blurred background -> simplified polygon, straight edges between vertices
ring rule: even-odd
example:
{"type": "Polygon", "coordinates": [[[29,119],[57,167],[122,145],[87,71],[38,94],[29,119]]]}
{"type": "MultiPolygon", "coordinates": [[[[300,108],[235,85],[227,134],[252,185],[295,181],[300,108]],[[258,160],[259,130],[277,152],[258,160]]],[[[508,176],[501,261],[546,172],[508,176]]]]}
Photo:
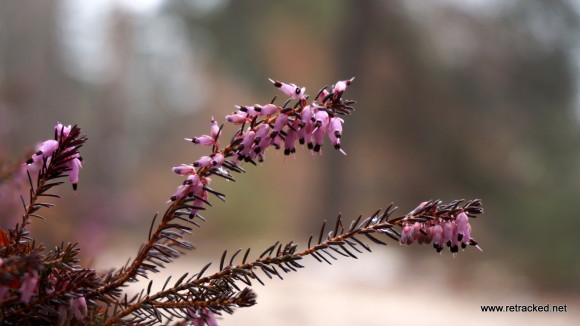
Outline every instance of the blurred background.
{"type": "Polygon", "coordinates": [[[217,180],[212,187],[227,194],[228,204],[214,200],[214,207],[203,214],[208,220],[191,238],[198,249],[177,261],[166,273],[195,272],[208,261],[217,262],[223,250],[251,247],[257,253],[276,240],[306,243],[310,234],[318,232],[321,221],[370,213],[395,201],[403,215],[423,200],[483,199],[486,214],[470,223],[484,253],[470,248],[454,259],[447,251],[440,257],[431,247],[400,247],[396,242],[356,261],[344,259],[330,267],[308,259],[305,270],[258,288],[258,305],[222,318],[222,325],[332,325],[445,324],[452,323],[514,325],[572,325],[580,319],[580,215],[580,32],[580,1],[387,0],[301,1],[156,0],[30,1],[0,1],[0,228],[12,227],[21,213],[19,194],[27,192],[23,178],[11,172],[33,152],[35,144],[52,136],[54,123],[78,124],[90,139],[81,152],[85,161],[78,192],[63,186],[56,207],[45,212],[49,221],[36,221],[31,229],[49,248],[63,241],[80,242],[84,264],[104,271],[124,263],[146,238],[153,214],[166,208],[165,202],[183,180],[171,172],[171,166],[191,162],[208,152],[182,139],[207,133],[211,116],[221,120],[239,104],[267,103],[279,92],[267,81],[268,77],[305,86],[312,96],[324,85],[357,76],[344,97],[357,100],[355,115],[345,118],[343,144],[347,157],[326,146],[321,157],[299,149],[295,159],[272,151],[263,166],[251,167],[233,183],[217,180]],[[481,313],[480,304],[547,304],[568,306],[568,313],[481,313]]]}

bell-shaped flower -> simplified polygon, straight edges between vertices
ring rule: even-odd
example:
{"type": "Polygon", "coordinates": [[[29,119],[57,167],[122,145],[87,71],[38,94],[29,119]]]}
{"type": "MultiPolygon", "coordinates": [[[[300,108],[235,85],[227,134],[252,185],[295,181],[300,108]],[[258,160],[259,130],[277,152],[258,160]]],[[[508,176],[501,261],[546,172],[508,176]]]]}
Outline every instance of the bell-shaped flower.
{"type": "Polygon", "coordinates": [[[79,174],[80,170],[82,167],[82,163],[79,155],[75,153],[75,157],[71,159],[65,163],[69,170],[68,173],[70,182],[72,183],[73,190],[77,190],[77,186],[79,179],[79,174]]]}
{"type": "Polygon", "coordinates": [[[442,251],[444,242],[443,237],[443,229],[441,225],[437,224],[431,227],[431,228],[433,247],[438,251],[436,252],[440,252],[442,251]]]}
{"type": "Polygon", "coordinates": [[[254,139],[254,144],[257,145],[261,143],[262,139],[266,138],[270,131],[270,127],[269,124],[266,123],[262,123],[256,130],[256,131],[254,139]]]}
{"type": "Polygon", "coordinates": [[[274,86],[281,90],[284,94],[290,98],[295,99],[304,99],[305,97],[305,88],[300,88],[294,84],[288,84],[273,80],[269,78],[269,81],[274,84],[274,86]]]}
{"type": "Polygon", "coordinates": [[[352,79],[339,81],[334,85],[333,92],[333,99],[336,100],[340,98],[342,94],[350,84],[354,81],[354,77],[350,78],[352,79]]]}
{"type": "Polygon", "coordinates": [[[222,165],[225,159],[223,154],[221,153],[217,153],[212,157],[211,164],[214,167],[218,167],[222,165]]]}
{"type": "Polygon", "coordinates": [[[37,148],[37,152],[25,163],[30,164],[42,161],[45,158],[50,159],[50,158],[59,145],[58,141],[54,140],[48,140],[41,143],[37,148]]]}
{"type": "Polygon", "coordinates": [[[182,164],[182,165],[175,167],[172,168],[172,171],[177,174],[185,176],[186,175],[195,174],[195,167],[191,165],[182,164]]]}
{"type": "Polygon", "coordinates": [[[210,136],[215,140],[217,140],[219,136],[220,130],[221,129],[220,127],[213,117],[211,118],[210,127],[210,136]]]}
{"type": "Polygon", "coordinates": [[[203,156],[193,163],[193,166],[196,167],[206,167],[211,165],[212,160],[212,156],[211,155],[209,156],[203,156]]]}
{"type": "MultiPolygon", "coordinates": [[[[469,230],[468,232],[469,225],[468,216],[465,212],[461,212],[457,215],[456,219],[457,231],[457,239],[458,241],[462,241],[466,236],[469,237],[469,230]]],[[[467,239],[467,242],[469,242],[469,239],[467,239]]]]}
{"type": "Polygon", "coordinates": [[[25,304],[28,304],[35,293],[37,289],[38,275],[36,271],[32,271],[34,272],[29,272],[25,273],[23,280],[21,282],[19,289],[20,297],[20,301],[25,304]]]}
{"type": "Polygon", "coordinates": [[[247,121],[252,121],[246,117],[248,116],[237,113],[233,113],[235,114],[227,115],[225,120],[236,125],[242,124],[243,123],[247,121]]]}
{"type": "Polygon", "coordinates": [[[208,146],[216,144],[215,143],[215,138],[209,135],[203,135],[199,137],[187,138],[183,138],[187,141],[192,142],[199,145],[204,146],[208,146]]]}
{"type": "MultiPolygon", "coordinates": [[[[260,111],[261,115],[269,116],[277,112],[280,108],[273,104],[266,104],[268,105],[260,106],[260,111]]],[[[259,105],[255,105],[256,111],[259,105]]]]}
{"type": "Polygon", "coordinates": [[[60,122],[55,126],[55,130],[56,138],[59,139],[66,137],[69,135],[72,128],[71,125],[65,126],[61,123],[60,122]]]}
{"type": "Polygon", "coordinates": [[[73,315],[78,322],[82,322],[82,321],[87,314],[88,312],[87,304],[86,303],[86,299],[82,296],[76,298],[72,298],[70,302],[70,308],[73,314],[73,315]]]}

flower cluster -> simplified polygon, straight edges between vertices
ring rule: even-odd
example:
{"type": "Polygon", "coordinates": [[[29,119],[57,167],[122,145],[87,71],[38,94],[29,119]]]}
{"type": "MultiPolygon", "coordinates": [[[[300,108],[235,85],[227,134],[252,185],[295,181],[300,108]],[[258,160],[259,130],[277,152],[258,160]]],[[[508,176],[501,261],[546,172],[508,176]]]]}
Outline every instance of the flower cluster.
{"type": "Polygon", "coordinates": [[[171,201],[183,198],[193,198],[193,209],[190,217],[194,217],[207,201],[208,191],[216,193],[208,187],[211,180],[206,176],[212,174],[231,180],[230,171],[242,172],[240,165],[245,162],[255,163],[264,161],[266,150],[270,147],[277,149],[284,147],[284,154],[289,155],[296,152],[296,143],[305,144],[314,152],[320,152],[326,135],[335,148],[345,154],[341,148],[342,126],[344,120],[337,116],[351,114],[353,101],[341,99],[344,92],[355,78],[346,80],[339,81],[327,91],[327,87],[322,88],[311,103],[307,104],[308,97],[304,88],[270,79],[274,86],[284,93],[289,98],[281,107],[271,103],[263,105],[257,104],[245,106],[237,105],[235,112],[226,116],[225,120],[229,123],[240,126],[229,145],[223,149],[219,149],[219,138],[223,129],[212,116],[209,134],[185,139],[186,141],[203,146],[212,146],[212,153],[201,157],[191,164],[174,167],[173,172],[188,177],[171,197],[171,201]],[[292,100],[296,100],[295,105],[290,105],[292,100]]]}
{"type": "MultiPolygon", "coordinates": [[[[31,166],[40,167],[41,165],[48,166],[52,158],[52,156],[57,150],[64,139],[69,137],[72,128],[71,125],[65,126],[58,122],[55,128],[55,135],[54,140],[47,140],[38,145],[36,151],[26,163],[27,165],[31,166]]],[[[79,173],[82,166],[82,162],[83,160],[79,153],[75,152],[66,158],[62,164],[68,172],[69,179],[72,184],[74,190],[76,190],[79,179],[79,173]]],[[[75,151],[75,147],[72,147],[64,149],[65,152],[71,152],[75,151]]]]}
{"type": "Polygon", "coordinates": [[[454,255],[459,251],[459,247],[464,249],[468,245],[472,245],[481,250],[477,243],[471,236],[471,227],[469,223],[469,216],[476,217],[472,214],[477,214],[481,213],[480,203],[477,201],[467,203],[464,207],[460,208],[456,207],[446,207],[442,209],[437,202],[430,201],[422,203],[410,213],[406,219],[401,220],[400,224],[402,228],[400,239],[400,244],[405,245],[410,245],[416,241],[420,244],[428,244],[433,243],[433,247],[440,253],[446,245],[454,255]]]}

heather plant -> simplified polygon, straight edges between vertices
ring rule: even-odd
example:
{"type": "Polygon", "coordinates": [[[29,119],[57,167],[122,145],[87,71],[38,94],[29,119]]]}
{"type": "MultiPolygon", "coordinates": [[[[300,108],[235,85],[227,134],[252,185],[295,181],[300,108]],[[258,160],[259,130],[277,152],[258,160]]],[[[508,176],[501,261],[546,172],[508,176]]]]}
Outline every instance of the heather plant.
{"type": "Polygon", "coordinates": [[[312,98],[307,95],[305,88],[269,79],[283,93],[286,100],[280,106],[273,103],[236,106],[236,110],[225,117],[226,124],[235,130],[226,138],[224,125],[212,117],[208,134],[184,139],[198,146],[207,146],[210,152],[191,163],[173,167],[173,172],[184,177],[184,181],[169,198],[168,207],[162,215],[154,215],[146,240],[132,260],[116,270],[105,272],[82,267],[77,256],[80,250],[77,244],[62,244],[51,250],[36,242],[27,227],[35,218],[42,219],[41,211],[54,206],[46,200],[57,197],[51,189],[64,183],[61,178],[68,177],[76,192],[82,161],[79,150],[87,140],[78,126],[56,125],[54,138],[38,145],[35,153],[23,164],[30,188],[29,193],[22,197],[23,213],[20,222],[6,231],[0,229],[0,319],[4,325],[81,325],[146,325],[171,322],[177,325],[217,325],[216,314],[233,313],[236,308],[249,307],[257,303],[252,286],[257,283],[267,286],[267,279],[304,269],[303,258],[309,255],[319,262],[329,264],[341,257],[354,258],[365,251],[370,252],[373,244],[384,245],[391,241],[407,246],[414,243],[431,244],[438,253],[447,248],[454,254],[470,245],[479,248],[472,236],[469,220],[483,212],[480,200],[455,200],[445,204],[438,200],[423,201],[407,214],[396,215],[393,204],[366,217],[360,216],[347,223],[340,215],[328,228],[325,220],[317,233],[309,237],[305,248],[291,241],[285,242],[277,241],[256,256],[248,249],[222,253],[217,270],[210,272],[211,262],[200,270],[192,271],[175,278],[169,275],[158,293],[152,291],[152,280],[139,293],[130,296],[126,290],[127,284],[148,278],[149,273],[156,273],[194,247],[187,239],[194,227],[201,227],[213,197],[225,201],[226,195],[209,186],[219,177],[233,182],[235,173],[246,173],[243,166],[249,163],[255,165],[264,161],[267,150],[271,147],[288,155],[294,154],[298,143],[314,153],[321,153],[326,137],[334,148],[346,155],[341,146],[343,118],[353,112],[354,101],[343,98],[344,91],[355,81],[351,78],[323,88],[312,98]]]}

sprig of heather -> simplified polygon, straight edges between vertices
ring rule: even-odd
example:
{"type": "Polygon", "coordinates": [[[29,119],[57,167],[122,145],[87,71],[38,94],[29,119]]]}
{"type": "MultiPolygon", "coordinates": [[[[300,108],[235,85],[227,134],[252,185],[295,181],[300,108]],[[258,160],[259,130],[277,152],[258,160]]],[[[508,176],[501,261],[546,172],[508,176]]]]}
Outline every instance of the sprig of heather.
{"type": "Polygon", "coordinates": [[[134,281],[138,275],[144,276],[149,272],[156,272],[184,252],[180,251],[194,248],[192,244],[182,239],[182,233],[190,233],[191,227],[187,225],[200,226],[197,220],[206,220],[200,213],[206,206],[211,206],[208,195],[212,194],[221,200],[225,200],[225,195],[211,188],[211,177],[216,176],[235,182],[231,172],[240,173],[246,172],[241,166],[247,162],[254,164],[264,161],[266,150],[271,147],[278,149],[284,146],[284,155],[294,154],[296,142],[307,145],[314,153],[320,152],[326,134],[336,149],[344,153],[341,148],[342,126],[343,121],[338,115],[348,115],[354,110],[352,106],[355,102],[341,97],[354,78],[347,80],[338,82],[332,87],[323,87],[309,104],[305,89],[295,85],[271,80],[274,86],[284,93],[288,98],[281,107],[272,103],[263,105],[236,106],[236,111],[226,116],[226,122],[240,127],[234,133],[228,145],[220,147],[220,141],[224,125],[220,125],[212,118],[210,124],[210,134],[184,139],[200,146],[211,146],[211,153],[200,158],[191,164],[185,164],[172,168],[174,172],[187,178],[170,198],[171,204],[161,218],[160,222],[154,227],[156,217],[152,223],[149,238],[131,264],[111,276],[112,282],[94,293],[102,294],[118,288],[128,281],[134,281]]]}
{"type": "Polygon", "coordinates": [[[76,191],[82,160],[78,150],[88,138],[80,134],[80,128],[59,123],[55,127],[54,139],[46,140],[38,145],[35,153],[24,163],[30,187],[28,203],[21,196],[24,209],[21,222],[6,232],[0,229],[0,324],[23,324],[52,323],[74,319],[80,322],[86,317],[89,308],[83,296],[88,290],[100,286],[94,270],[78,268],[77,247],[71,244],[59,246],[47,254],[42,254],[45,248],[33,240],[26,228],[32,217],[44,219],[38,212],[43,208],[53,207],[52,203],[40,202],[41,197],[61,198],[49,191],[53,188],[65,182],[55,180],[67,176],[76,191]]]}
{"type": "Polygon", "coordinates": [[[24,211],[21,222],[8,232],[10,245],[0,250],[0,255],[8,257],[32,239],[29,236],[26,226],[31,223],[31,217],[43,219],[45,218],[37,213],[41,208],[50,208],[54,204],[38,201],[42,197],[51,197],[60,198],[59,196],[48,192],[54,187],[65,183],[61,181],[52,181],[59,178],[68,176],[74,190],[76,190],[79,177],[79,172],[82,165],[82,159],[78,151],[88,138],[80,134],[80,129],[76,126],[68,126],[58,123],[55,127],[54,139],[47,140],[38,145],[36,151],[25,164],[30,187],[28,205],[21,196],[24,211]],[[35,183],[31,174],[38,170],[35,183]]]}
{"type": "Polygon", "coordinates": [[[194,247],[183,237],[206,218],[199,214],[210,204],[210,194],[225,201],[225,195],[209,187],[214,175],[234,182],[233,173],[245,173],[242,164],[264,162],[267,148],[284,149],[285,156],[295,153],[297,143],[304,145],[314,153],[320,153],[326,137],[336,149],[345,154],[341,147],[343,120],[338,116],[351,114],[354,102],[342,98],[344,91],[353,82],[352,78],[321,89],[310,103],[304,87],[269,80],[289,98],[280,106],[271,103],[263,105],[236,106],[236,111],[226,116],[225,121],[237,127],[226,146],[220,147],[224,125],[211,118],[209,134],[184,139],[197,145],[211,147],[211,152],[192,163],[174,167],[172,171],[186,178],[169,200],[170,205],[162,216],[153,218],[147,242],[140,249],[136,258],[118,271],[98,275],[94,270],[79,268],[78,249],[74,244],[63,244],[45,255],[43,246],[36,244],[25,229],[32,217],[44,218],[36,212],[53,204],[39,202],[40,196],[59,197],[47,191],[63,183],[51,180],[68,176],[75,190],[82,161],[78,150],[86,140],[77,126],[55,126],[55,139],[42,142],[26,164],[30,188],[28,206],[23,198],[24,211],[22,222],[8,232],[0,231],[0,324],[57,324],[148,325],[177,317],[183,319],[182,324],[217,326],[216,315],[234,312],[235,308],[253,306],[256,302],[256,294],[249,288],[255,280],[265,286],[262,275],[272,278],[304,268],[300,261],[306,256],[330,264],[341,256],[355,258],[365,251],[371,251],[370,243],[386,245],[389,239],[406,246],[414,243],[431,244],[439,253],[447,246],[453,255],[470,245],[481,250],[472,235],[470,221],[484,211],[480,200],[457,200],[445,205],[439,200],[424,201],[407,214],[392,218],[395,208],[391,205],[363,219],[362,215],[350,222],[348,229],[340,215],[329,232],[325,220],[317,236],[310,236],[307,247],[300,251],[293,241],[284,244],[278,241],[250,261],[250,248],[242,255],[242,248],[230,255],[224,250],[217,272],[204,276],[211,262],[194,275],[184,274],[171,286],[169,276],[159,293],[151,293],[153,282],[130,299],[121,291],[125,285],[161,268],[194,247]],[[33,182],[32,171],[38,171],[38,178],[33,182]]]}
{"type": "MultiPolygon", "coordinates": [[[[429,243],[428,227],[442,223],[461,225],[465,215],[476,217],[483,212],[481,201],[476,199],[468,201],[457,200],[445,205],[439,200],[423,202],[408,214],[392,218],[393,213],[396,209],[392,204],[383,210],[378,210],[364,220],[361,216],[351,221],[348,228],[339,214],[333,227],[329,231],[325,220],[317,236],[311,235],[306,249],[298,251],[298,245],[291,241],[285,244],[278,241],[266,249],[252,261],[248,260],[250,248],[241,256],[242,248],[229,255],[225,250],[221,257],[218,271],[208,276],[203,276],[212,263],[207,264],[197,273],[190,276],[186,272],[171,288],[167,288],[168,279],[160,292],[153,295],[150,292],[152,281],[150,282],[146,292],[142,292],[136,300],[124,310],[109,320],[109,324],[131,314],[136,314],[143,321],[156,321],[163,311],[171,309],[171,314],[176,317],[196,321],[215,322],[215,315],[224,312],[232,313],[234,307],[246,307],[255,304],[255,297],[248,287],[243,288],[239,285],[252,286],[253,280],[265,285],[258,272],[269,278],[277,277],[283,280],[283,274],[297,271],[305,267],[301,262],[304,257],[311,256],[318,261],[330,264],[339,257],[356,258],[365,251],[372,252],[368,242],[381,245],[388,245],[381,237],[408,245],[405,228],[409,225],[424,225],[419,231],[426,238],[419,242],[423,244],[429,243]]],[[[478,247],[476,241],[472,238],[464,242],[466,236],[456,232],[454,238],[463,243],[478,247]]],[[[449,239],[451,250],[456,255],[449,239]]]]}

